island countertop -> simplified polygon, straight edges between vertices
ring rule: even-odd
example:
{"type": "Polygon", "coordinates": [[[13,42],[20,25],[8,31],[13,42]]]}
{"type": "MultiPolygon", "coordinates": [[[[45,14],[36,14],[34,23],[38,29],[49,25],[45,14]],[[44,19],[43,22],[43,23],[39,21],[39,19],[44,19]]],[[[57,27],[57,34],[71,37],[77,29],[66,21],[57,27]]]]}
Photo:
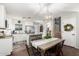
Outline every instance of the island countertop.
{"type": "Polygon", "coordinates": [[[0,37],[0,39],[12,38],[14,36],[10,35],[8,36],[6,36],[0,37]]]}

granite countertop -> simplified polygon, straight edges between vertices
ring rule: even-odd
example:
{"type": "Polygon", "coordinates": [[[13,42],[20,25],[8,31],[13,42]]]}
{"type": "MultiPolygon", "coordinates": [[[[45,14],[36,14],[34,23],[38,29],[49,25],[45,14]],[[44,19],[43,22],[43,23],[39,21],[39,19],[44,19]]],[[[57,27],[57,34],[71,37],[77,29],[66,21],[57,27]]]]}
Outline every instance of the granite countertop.
{"type": "Polygon", "coordinates": [[[39,34],[28,34],[31,35],[40,35],[42,33],[37,33],[39,34]]]}
{"type": "Polygon", "coordinates": [[[8,35],[10,36],[0,36],[0,39],[3,39],[12,37],[12,35],[8,35]]]}

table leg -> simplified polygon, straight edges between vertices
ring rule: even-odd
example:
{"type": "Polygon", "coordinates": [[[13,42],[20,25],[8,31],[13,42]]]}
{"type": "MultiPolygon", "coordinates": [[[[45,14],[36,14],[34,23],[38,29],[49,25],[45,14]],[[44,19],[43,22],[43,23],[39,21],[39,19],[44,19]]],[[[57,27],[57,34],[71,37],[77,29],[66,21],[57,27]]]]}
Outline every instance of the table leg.
{"type": "Polygon", "coordinates": [[[41,51],[41,56],[45,56],[45,51],[41,51]]]}
{"type": "Polygon", "coordinates": [[[40,49],[39,47],[38,50],[40,52],[41,56],[44,56],[45,55],[45,51],[40,49]]]}

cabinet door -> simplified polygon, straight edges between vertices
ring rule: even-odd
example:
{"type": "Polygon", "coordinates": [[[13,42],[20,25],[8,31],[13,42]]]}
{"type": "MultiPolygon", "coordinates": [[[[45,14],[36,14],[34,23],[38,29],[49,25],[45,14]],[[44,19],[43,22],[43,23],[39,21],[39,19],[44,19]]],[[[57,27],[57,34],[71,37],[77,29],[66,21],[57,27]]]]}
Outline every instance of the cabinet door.
{"type": "Polygon", "coordinates": [[[12,51],[12,38],[3,38],[5,39],[0,39],[0,55],[9,55],[12,51]]]}
{"type": "Polygon", "coordinates": [[[0,28],[5,28],[5,17],[6,19],[5,14],[5,10],[4,6],[0,5],[0,28]]]}

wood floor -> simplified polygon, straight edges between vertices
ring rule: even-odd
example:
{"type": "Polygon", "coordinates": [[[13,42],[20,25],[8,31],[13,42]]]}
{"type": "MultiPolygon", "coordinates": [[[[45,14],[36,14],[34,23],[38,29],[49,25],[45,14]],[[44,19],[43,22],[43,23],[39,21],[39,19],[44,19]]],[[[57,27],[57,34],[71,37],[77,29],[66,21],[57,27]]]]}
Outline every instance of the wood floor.
{"type": "Polygon", "coordinates": [[[72,47],[64,46],[63,49],[64,56],[79,56],[79,49],[74,48],[72,47]]]}
{"type": "MultiPolygon", "coordinates": [[[[71,47],[65,46],[63,48],[63,52],[64,56],[79,56],[79,50],[71,47]]],[[[20,46],[22,47],[13,51],[12,56],[28,56],[28,54],[25,46],[20,46]]]]}

